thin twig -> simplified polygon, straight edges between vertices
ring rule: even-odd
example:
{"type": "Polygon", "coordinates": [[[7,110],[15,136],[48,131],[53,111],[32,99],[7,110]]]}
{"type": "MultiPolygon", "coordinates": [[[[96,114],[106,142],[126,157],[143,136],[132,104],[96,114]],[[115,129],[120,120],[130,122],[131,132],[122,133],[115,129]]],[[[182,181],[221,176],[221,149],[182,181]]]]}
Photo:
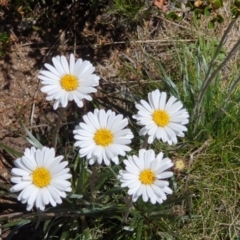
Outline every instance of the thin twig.
{"type": "MultiPolygon", "coordinates": [[[[228,26],[223,35],[218,45],[215,53],[211,60],[210,64],[209,65],[208,71],[207,71],[205,79],[208,79],[211,72],[211,70],[214,65],[214,63],[223,46],[225,43],[226,39],[228,35],[228,34],[233,26],[235,22],[235,20],[233,20],[228,26]]],[[[206,82],[204,82],[203,87],[205,83],[206,82]]]]}
{"type": "Polygon", "coordinates": [[[196,150],[190,154],[188,165],[189,168],[193,162],[194,158],[195,153],[196,154],[199,154],[202,150],[210,144],[210,139],[206,140],[202,145],[203,146],[201,146],[196,150]]]}
{"type": "Polygon", "coordinates": [[[185,25],[181,25],[177,23],[174,22],[162,17],[158,16],[153,16],[160,19],[164,21],[169,23],[170,24],[174,25],[180,28],[186,29],[187,30],[196,32],[203,36],[206,36],[206,34],[196,30],[194,28],[186,27],[185,25]]]}
{"type": "MultiPolygon", "coordinates": [[[[26,127],[27,129],[31,129],[43,127],[50,127],[50,125],[48,124],[39,124],[41,125],[27,126],[26,127]]],[[[0,130],[0,134],[2,132],[14,132],[22,130],[22,126],[21,128],[19,128],[11,130],[0,130]]],[[[65,123],[62,123],[62,125],[74,124],[73,123],[75,122],[69,122],[65,123]]]]}
{"type": "MultiPolygon", "coordinates": [[[[64,50],[69,50],[73,49],[74,50],[79,49],[83,49],[89,47],[96,48],[114,45],[129,44],[142,44],[146,43],[148,44],[155,43],[159,43],[163,46],[171,46],[173,42],[194,42],[198,40],[196,39],[175,39],[177,40],[167,39],[150,40],[146,39],[148,40],[134,40],[122,41],[105,43],[97,44],[92,44],[78,45],[78,47],[75,43],[74,46],[69,46],[64,48],[64,50]]],[[[39,47],[35,48],[33,47],[30,49],[39,49],[44,50],[53,49],[57,49],[60,47],[58,46],[53,46],[51,47],[39,47]]],[[[20,47],[31,46],[36,44],[34,43],[30,43],[26,44],[20,45],[20,47]]]]}

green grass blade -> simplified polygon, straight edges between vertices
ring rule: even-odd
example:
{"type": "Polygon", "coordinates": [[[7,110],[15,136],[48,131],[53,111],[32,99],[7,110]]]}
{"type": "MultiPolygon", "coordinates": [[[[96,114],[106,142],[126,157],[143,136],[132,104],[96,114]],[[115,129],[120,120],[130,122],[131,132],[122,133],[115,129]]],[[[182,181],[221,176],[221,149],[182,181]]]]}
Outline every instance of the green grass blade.
{"type": "Polygon", "coordinates": [[[23,155],[21,153],[17,151],[10,147],[9,147],[6,145],[0,142],[0,148],[4,149],[5,151],[12,155],[16,157],[20,157],[23,155]]]}
{"type": "Polygon", "coordinates": [[[25,126],[23,123],[22,125],[28,137],[26,137],[26,140],[32,145],[38,149],[41,149],[43,146],[42,145],[33,135],[25,126]]]}

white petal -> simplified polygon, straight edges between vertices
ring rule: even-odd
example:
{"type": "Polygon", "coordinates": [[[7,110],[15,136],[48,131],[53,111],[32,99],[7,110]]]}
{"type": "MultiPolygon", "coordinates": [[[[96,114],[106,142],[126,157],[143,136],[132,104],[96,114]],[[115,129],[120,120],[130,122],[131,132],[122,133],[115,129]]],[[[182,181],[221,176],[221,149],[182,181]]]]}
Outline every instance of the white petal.
{"type": "Polygon", "coordinates": [[[165,108],[166,100],[167,96],[166,92],[162,92],[161,95],[160,99],[159,100],[159,108],[160,110],[165,108]]]}
{"type": "Polygon", "coordinates": [[[70,54],[70,58],[69,69],[70,73],[73,74],[75,63],[75,58],[73,54],[70,54]]]}
{"type": "Polygon", "coordinates": [[[54,58],[53,56],[52,61],[56,69],[59,73],[61,76],[67,74],[63,71],[65,70],[63,69],[61,64],[59,60],[59,58],[58,60],[55,56],[54,58]]]}
{"type": "MultiPolygon", "coordinates": [[[[58,77],[60,78],[61,76],[57,70],[56,72],[56,69],[51,65],[47,63],[44,64],[44,65],[47,69],[58,77]]],[[[40,73],[41,75],[41,70],[40,73]]]]}
{"type": "Polygon", "coordinates": [[[39,190],[40,189],[35,188],[37,187],[32,187],[31,189],[31,193],[29,197],[27,202],[29,205],[33,205],[36,200],[39,190]]]}
{"type": "Polygon", "coordinates": [[[65,56],[61,56],[60,58],[62,66],[64,70],[65,74],[69,74],[70,72],[69,73],[69,68],[68,63],[65,56]]]}
{"type": "Polygon", "coordinates": [[[22,169],[18,168],[14,168],[11,170],[11,174],[18,176],[24,176],[29,175],[29,172],[26,171],[22,169]]]}

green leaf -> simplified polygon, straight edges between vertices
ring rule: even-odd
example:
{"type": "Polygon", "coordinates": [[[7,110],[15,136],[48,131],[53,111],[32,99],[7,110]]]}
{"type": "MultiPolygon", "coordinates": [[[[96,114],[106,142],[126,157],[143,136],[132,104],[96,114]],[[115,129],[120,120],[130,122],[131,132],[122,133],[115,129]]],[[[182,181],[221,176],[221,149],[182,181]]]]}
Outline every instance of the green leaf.
{"type": "Polygon", "coordinates": [[[6,239],[5,237],[6,240],[11,240],[13,236],[14,236],[16,232],[18,232],[21,227],[29,223],[30,222],[32,221],[29,220],[21,220],[21,222],[19,222],[19,224],[14,227],[8,235],[6,239]]]}
{"type": "Polygon", "coordinates": [[[219,14],[216,16],[216,20],[218,23],[222,23],[224,20],[223,16],[219,14]]]}
{"type": "Polygon", "coordinates": [[[175,96],[175,97],[179,99],[180,97],[180,96],[177,85],[175,84],[167,74],[164,68],[161,63],[158,63],[158,65],[162,73],[164,78],[163,79],[164,84],[166,85],[170,93],[175,96]]]}
{"type": "Polygon", "coordinates": [[[112,215],[113,212],[121,212],[123,208],[122,206],[111,205],[107,206],[102,205],[98,207],[87,208],[83,208],[85,209],[79,207],[79,209],[75,209],[71,211],[72,213],[80,216],[81,215],[96,215],[105,213],[106,214],[108,213],[112,215]]]}
{"type": "Polygon", "coordinates": [[[138,222],[137,232],[137,236],[136,239],[139,240],[143,239],[142,238],[142,231],[143,223],[143,219],[139,219],[141,220],[138,222]]]}
{"type": "Polygon", "coordinates": [[[17,225],[21,227],[22,226],[29,223],[30,222],[32,221],[28,219],[20,219],[22,220],[18,220],[11,222],[7,223],[3,225],[2,224],[2,228],[7,228],[12,227],[17,225]]]}
{"type": "Polygon", "coordinates": [[[211,16],[211,9],[208,7],[207,6],[204,10],[204,16],[211,16]]]}
{"type": "Polygon", "coordinates": [[[68,197],[70,198],[77,199],[82,199],[83,197],[83,195],[79,194],[72,194],[68,197]]]}
{"type": "Polygon", "coordinates": [[[183,17],[179,17],[176,13],[177,12],[171,12],[167,14],[166,17],[167,19],[174,20],[181,20],[182,18],[183,17]]]}
{"type": "Polygon", "coordinates": [[[237,7],[235,7],[231,9],[231,12],[233,16],[231,17],[236,18],[240,16],[240,9],[237,7]]]}
{"type": "MultiPolygon", "coordinates": [[[[69,238],[66,238],[70,235],[69,234],[70,229],[69,229],[65,231],[64,232],[63,230],[61,235],[60,240],[64,240],[69,238]]],[[[69,227],[68,225],[67,227],[69,227]]]]}
{"type": "Polygon", "coordinates": [[[196,9],[193,11],[194,15],[194,19],[196,20],[200,19],[201,15],[205,14],[204,13],[203,9],[196,9]]]}
{"type": "Polygon", "coordinates": [[[38,149],[42,149],[43,146],[42,145],[32,134],[25,126],[23,123],[22,125],[28,137],[26,137],[26,139],[30,144],[38,149]]]}
{"type": "Polygon", "coordinates": [[[234,2],[234,6],[238,7],[239,9],[240,5],[240,0],[235,0],[234,2]]]}
{"type": "Polygon", "coordinates": [[[46,220],[44,223],[43,228],[43,232],[47,233],[46,232],[48,227],[51,222],[51,220],[46,220]]]}
{"type": "Polygon", "coordinates": [[[213,29],[214,27],[215,20],[213,19],[209,22],[208,27],[209,29],[213,29]]]}
{"type": "Polygon", "coordinates": [[[194,5],[190,2],[189,1],[186,3],[186,7],[189,7],[192,11],[194,9],[194,5]]]}
{"type": "Polygon", "coordinates": [[[0,148],[4,149],[5,151],[12,155],[16,157],[20,157],[23,155],[21,153],[15,150],[10,147],[9,147],[4,144],[0,142],[0,148]]]}
{"type": "Polygon", "coordinates": [[[212,6],[215,10],[218,9],[223,6],[223,0],[211,0],[211,4],[212,6]]]}
{"type": "Polygon", "coordinates": [[[170,213],[165,212],[167,213],[155,213],[149,216],[149,219],[162,219],[160,218],[169,219],[174,219],[176,220],[180,217],[175,215],[175,214],[168,212],[170,213]]]}
{"type": "Polygon", "coordinates": [[[179,203],[183,201],[185,201],[194,197],[196,195],[192,194],[188,194],[190,195],[186,195],[172,199],[167,199],[167,200],[163,202],[161,206],[163,207],[170,206],[168,205],[172,206],[174,204],[179,203]]]}
{"type": "Polygon", "coordinates": [[[121,187],[115,187],[107,191],[102,193],[104,195],[112,195],[114,193],[119,192],[123,190],[121,187]]]}

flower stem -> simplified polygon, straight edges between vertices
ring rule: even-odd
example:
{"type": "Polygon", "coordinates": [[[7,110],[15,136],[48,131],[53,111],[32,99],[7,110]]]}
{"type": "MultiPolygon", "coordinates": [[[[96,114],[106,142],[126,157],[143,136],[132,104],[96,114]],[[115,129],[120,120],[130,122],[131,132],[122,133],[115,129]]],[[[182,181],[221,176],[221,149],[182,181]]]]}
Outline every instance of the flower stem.
{"type": "Polygon", "coordinates": [[[60,108],[59,114],[56,125],[55,130],[53,134],[53,141],[52,145],[54,149],[56,149],[57,143],[58,134],[62,120],[63,117],[66,111],[67,107],[65,108],[60,108]]]}
{"type": "Polygon", "coordinates": [[[92,167],[91,169],[92,173],[90,179],[90,186],[91,196],[94,198],[96,198],[96,194],[95,189],[96,184],[98,181],[97,175],[99,168],[99,164],[96,162],[92,167]]]}
{"type": "Polygon", "coordinates": [[[133,205],[132,198],[131,196],[127,195],[125,198],[125,202],[127,206],[126,205],[126,210],[123,216],[123,221],[124,223],[128,223],[129,222],[128,217],[131,209],[133,205]]]}
{"type": "Polygon", "coordinates": [[[148,142],[148,136],[146,134],[146,136],[143,143],[142,142],[142,146],[140,148],[146,149],[148,142]]]}

